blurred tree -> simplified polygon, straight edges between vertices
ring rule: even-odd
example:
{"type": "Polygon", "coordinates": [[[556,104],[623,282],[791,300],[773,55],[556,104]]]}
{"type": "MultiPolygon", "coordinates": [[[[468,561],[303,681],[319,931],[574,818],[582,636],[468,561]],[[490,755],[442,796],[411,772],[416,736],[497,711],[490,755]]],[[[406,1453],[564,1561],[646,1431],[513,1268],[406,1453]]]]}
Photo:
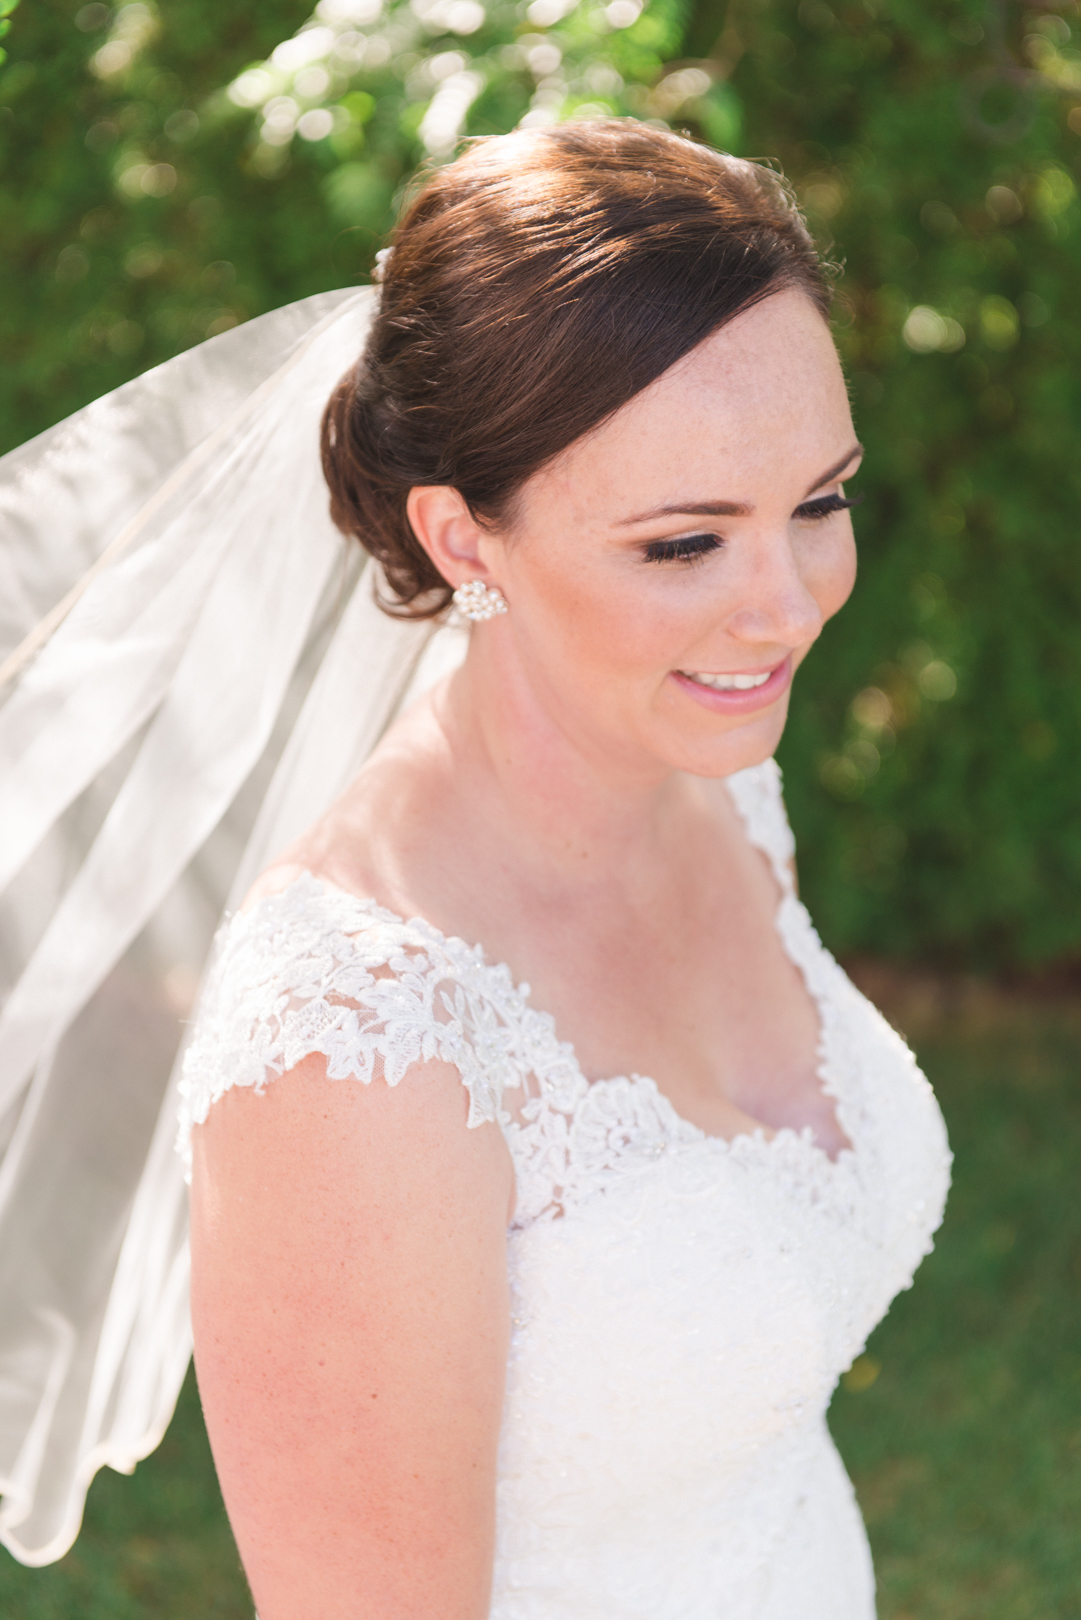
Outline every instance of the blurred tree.
{"type": "Polygon", "coordinates": [[[662,120],[727,149],[781,160],[820,238],[836,237],[846,261],[837,331],[867,452],[858,527],[865,567],[854,604],[829,627],[799,682],[783,749],[806,894],[831,946],[1018,968],[1081,954],[1081,766],[1076,745],[1081,717],[1081,569],[1074,557],[1081,346],[1081,57],[1077,0],[1019,6],[920,0],[648,0],[321,0],[312,16],[303,0],[191,0],[109,6],[40,0],[15,14],[0,75],[0,446],[13,444],[165,355],[288,299],[365,277],[417,163],[449,158],[460,136],[611,112],[662,120]]]}
{"type": "MultiPolygon", "coordinates": [[[[447,155],[468,108],[471,129],[512,127],[535,99],[541,116],[563,109],[560,37],[577,72],[565,107],[631,109],[598,30],[574,12],[551,39],[520,19],[513,5],[484,10],[476,0],[459,0],[449,20],[396,0],[384,15],[374,0],[339,0],[294,39],[287,36],[308,16],[304,0],[269,0],[257,10],[239,0],[77,5],[67,0],[41,0],[15,18],[11,60],[0,72],[0,335],[6,362],[0,388],[0,449],[9,447],[147,366],[238,321],[294,298],[366,276],[401,187],[427,152],[447,155]]],[[[683,0],[658,0],[639,22],[640,0],[612,0],[633,25],[615,36],[643,110],[664,58],[681,46],[683,0]]],[[[733,135],[707,74],[697,71],[689,87],[704,90],[703,113],[715,140],[733,135]]]]}
{"type": "Polygon", "coordinates": [[[312,229],[300,194],[278,208],[260,179],[243,171],[244,133],[228,130],[207,141],[196,109],[221,79],[295,27],[306,12],[301,0],[267,0],[256,10],[239,0],[173,7],[166,27],[150,5],[67,4],[62,0],[39,0],[17,12],[7,44],[11,60],[0,69],[0,338],[5,361],[0,389],[0,431],[6,448],[155,362],[254,312],[327,284],[328,277],[306,268],[306,233],[312,229]]]}
{"type": "MultiPolygon", "coordinates": [[[[0,0],[0,39],[4,38],[10,32],[11,24],[11,15],[19,4],[19,0],[0,0]]],[[[0,66],[7,60],[7,51],[0,46],[0,66]]]]}
{"type": "Polygon", "coordinates": [[[1081,949],[1081,765],[1081,579],[1074,518],[1081,496],[1081,219],[1076,186],[1081,146],[1081,56],[1075,0],[1034,8],[869,1],[832,8],[818,0],[760,6],[734,0],[729,23],[745,49],[733,78],[745,109],[747,151],[775,154],[798,183],[812,225],[835,235],[846,259],[839,341],[851,377],[858,429],[868,449],[858,527],[864,571],[853,605],[830,626],[798,686],[783,749],[811,907],[834,948],[932,954],[981,966],[1030,967],[1081,949]]]}

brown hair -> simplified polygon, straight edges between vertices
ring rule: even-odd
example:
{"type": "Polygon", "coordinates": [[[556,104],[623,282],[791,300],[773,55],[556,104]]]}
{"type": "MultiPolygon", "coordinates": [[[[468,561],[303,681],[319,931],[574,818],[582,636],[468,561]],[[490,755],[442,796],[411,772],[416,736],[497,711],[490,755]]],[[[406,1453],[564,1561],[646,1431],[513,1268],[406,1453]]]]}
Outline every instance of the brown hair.
{"type": "Polygon", "coordinates": [[[397,600],[388,610],[430,617],[446,607],[451,590],[419,543],[405,515],[408,491],[418,484],[456,487],[478,523],[508,522],[516,492],[539,468],[617,410],[722,325],[779,288],[799,287],[829,316],[830,277],[783,182],[774,172],[635,121],[610,119],[480,139],[426,182],[397,228],[378,307],[363,355],[338,384],[323,417],[323,461],[334,522],[380,561],[397,600]]]}

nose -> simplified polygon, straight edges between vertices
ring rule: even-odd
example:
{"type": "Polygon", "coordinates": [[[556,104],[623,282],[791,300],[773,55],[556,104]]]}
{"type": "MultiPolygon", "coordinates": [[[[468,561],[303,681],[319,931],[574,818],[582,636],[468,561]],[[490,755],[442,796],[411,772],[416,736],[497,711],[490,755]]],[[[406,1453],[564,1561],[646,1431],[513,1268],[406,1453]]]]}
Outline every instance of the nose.
{"type": "Polygon", "coordinates": [[[824,615],[804,576],[788,534],[782,533],[751,549],[746,577],[741,583],[739,604],[729,618],[727,628],[731,637],[748,644],[776,643],[793,650],[812,642],[822,630],[824,615]]]}

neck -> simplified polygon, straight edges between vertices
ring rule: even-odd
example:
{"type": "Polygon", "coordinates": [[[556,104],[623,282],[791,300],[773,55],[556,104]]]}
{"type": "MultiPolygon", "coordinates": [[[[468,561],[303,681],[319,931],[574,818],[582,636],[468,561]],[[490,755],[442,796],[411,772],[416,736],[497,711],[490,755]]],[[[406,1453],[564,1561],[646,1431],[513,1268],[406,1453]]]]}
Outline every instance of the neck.
{"type": "Polygon", "coordinates": [[[607,869],[627,873],[628,865],[659,846],[671,806],[688,790],[685,776],[653,758],[631,757],[605,746],[577,715],[568,716],[536,690],[501,636],[474,637],[466,660],[437,699],[437,713],[458,781],[467,782],[471,800],[486,821],[496,821],[548,866],[563,867],[581,878],[583,858],[589,860],[591,873],[598,877],[607,869]]]}

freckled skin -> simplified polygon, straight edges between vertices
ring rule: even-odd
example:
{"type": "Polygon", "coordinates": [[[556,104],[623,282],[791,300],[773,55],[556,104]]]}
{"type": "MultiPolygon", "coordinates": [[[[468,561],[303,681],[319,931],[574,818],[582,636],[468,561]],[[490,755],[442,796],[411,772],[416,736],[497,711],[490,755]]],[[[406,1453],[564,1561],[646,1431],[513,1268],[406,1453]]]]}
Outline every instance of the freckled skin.
{"type": "Polygon", "coordinates": [[[791,515],[814,481],[855,443],[841,369],[826,325],[802,294],[786,292],[754,308],[693,352],[612,419],[532,480],[512,536],[480,541],[476,551],[513,606],[496,631],[502,645],[491,654],[500,678],[519,665],[558,726],[642,773],[674,768],[708,776],[726,775],[773,753],[787,717],[787,698],[753,721],[718,722],[679,692],[667,678],[671,668],[725,672],[772,663],[789,652],[800,663],[825,622],[845,603],[855,579],[855,553],[850,520],[843,512],[821,524],[799,523],[791,515]],[[730,549],[692,565],[644,565],[633,541],[720,526],[730,549]],[[645,511],[682,497],[726,498],[755,504],[752,517],[705,520],[682,517],[616,532],[612,516],[645,511]]]}
{"type": "MultiPolygon", "coordinates": [[[[526,484],[508,529],[480,529],[451,488],[414,489],[408,507],[415,531],[449,582],[480,578],[502,588],[511,611],[474,629],[464,667],[398,722],[338,804],[262,877],[251,898],[282,887],[303,870],[484,946],[489,960],[506,962],[574,1046],[587,1077],[651,1074],[679,1112],[713,1134],[808,1124],[831,1153],[844,1141],[815,1075],[816,1012],[772,925],[777,889],[717,780],[771,756],[786,721],[789,686],[738,714],[680,682],[676,672],[736,673],[798,665],[853,586],[856,555],[847,511],[813,522],[797,513],[808,498],[837,494],[858,460],[843,378],[825,322],[802,294],[787,291],[744,313],[526,484]],[[647,545],[709,532],[722,544],[692,564],[647,561],[647,545]],[[660,505],[737,502],[743,515],[688,513],[628,523],[660,505]]],[[[484,1620],[490,1587],[498,1435],[509,1327],[504,1236],[514,1197],[513,1168],[498,1126],[465,1130],[465,1093],[451,1065],[419,1064],[397,1088],[327,1082],[320,1058],[307,1058],[266,1092],[230,1091],[196,1132],[192,1208],[193,1315],[200,1386],[224,1494],[262,1620],[484,1620]]]]}

